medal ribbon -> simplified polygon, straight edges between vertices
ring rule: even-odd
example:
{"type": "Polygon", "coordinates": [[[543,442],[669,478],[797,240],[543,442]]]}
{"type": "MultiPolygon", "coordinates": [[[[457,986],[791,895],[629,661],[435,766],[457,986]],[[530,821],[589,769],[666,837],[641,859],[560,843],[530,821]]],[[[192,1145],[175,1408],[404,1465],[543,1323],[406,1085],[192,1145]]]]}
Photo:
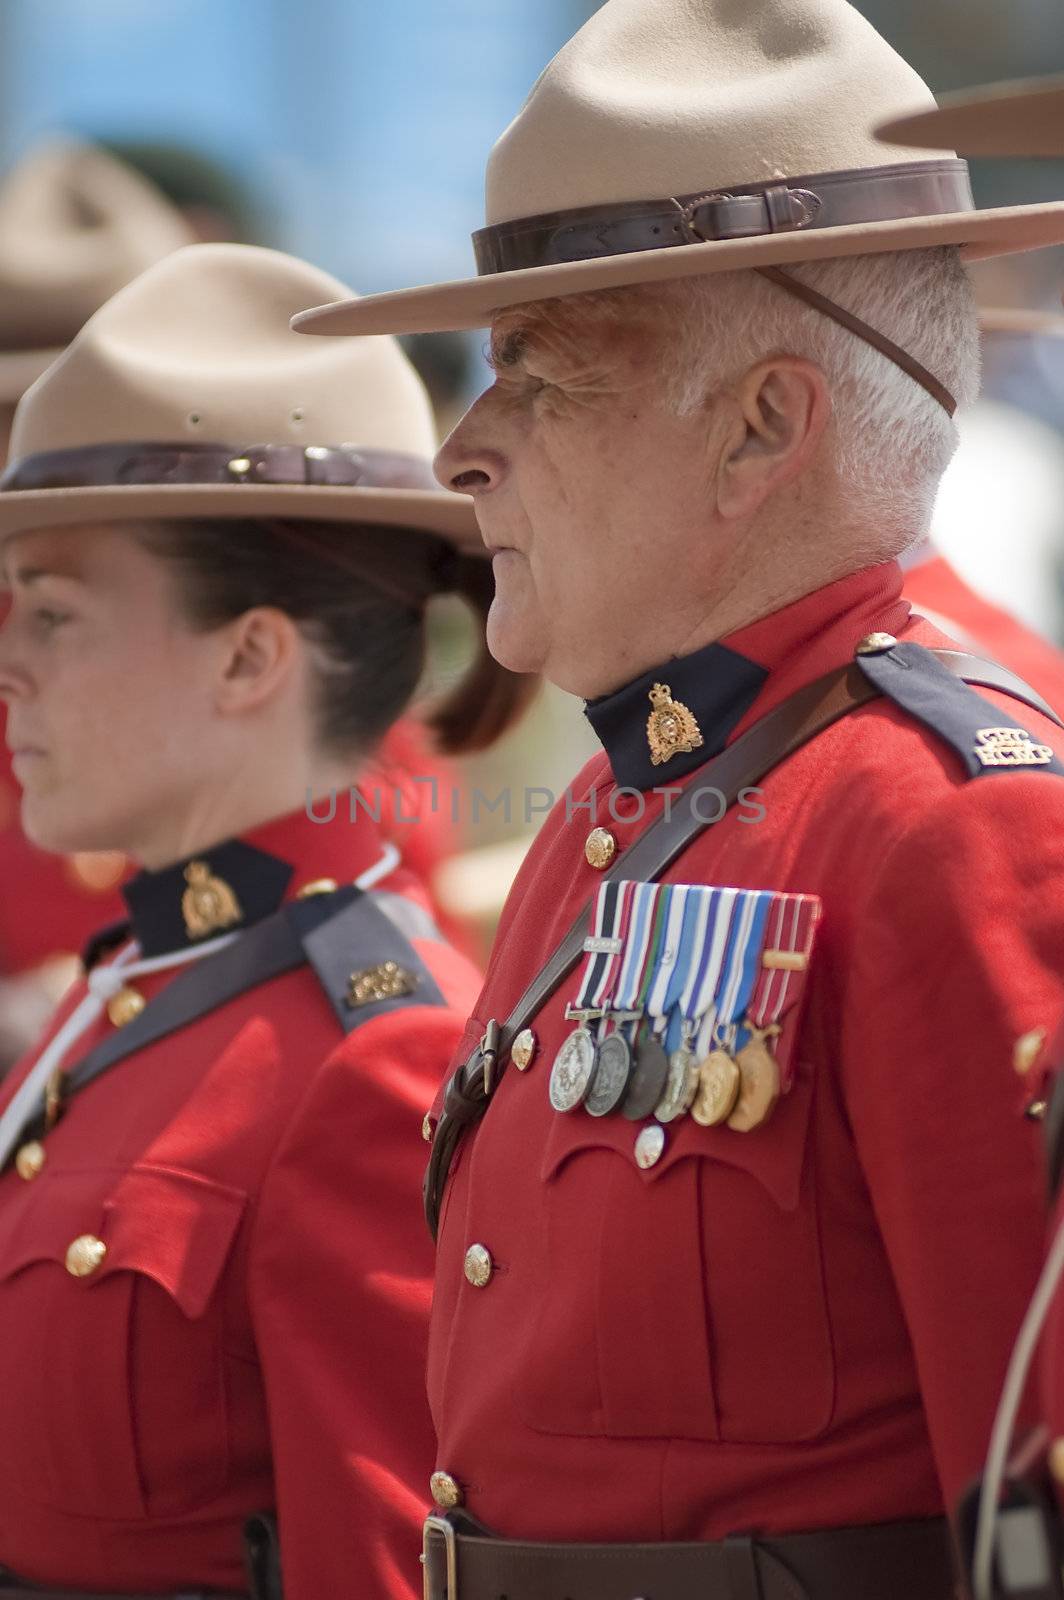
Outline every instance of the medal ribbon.
{"type": "MultiPolygon", "coordinates": [[[[810,956],[822,904],[818,896],[776,893],[766,923],[765,948],[810,956]]],[[[759,1028],[777,1024],[798,999],[805,973],[761,967],[748,1010],[749,1020],[759,1028]]],[[[794,1075],[789,1060],[781,1088],[785,1091],[790,1088],[794,1075]]]]}
{"type": "MultiPolygon", "coordinates": [[[[743,1019],[751,996],[760,975],[764,928],[774,897],[771,891],[745,891],[739,891],[717,1007],[717,1028],[731,1029],[743,1019]]],[[[735,1042],[738,1047],[745,1041],[737,1036],[735,1042]]]]}
{"type": "Polygon", "coordinates": [[[634,882],[628,935],[620,973],[614,992],[614,1002],[617,1012],[629,1012],[637,1009],[641,982],[651,951],[655,914],[661,886],[654,883],[634,882]]]}
{"type": "Polygon", "coordinates": [[[689,999],[696,986],[700,962],[711,936],[714,891],[698,886],[692,886],[687,891],[679,954],[670,981],[664,1004],[664,1010],[668,1018],[665,1045],[670,1054],[678,1047],[685,1037],[696,1031],[685,1007],[685,995],[689,999]]]}
{"type": "Polygon", "coordinates": [[[596,1033],[600,1040],[616,1026],[610,1015],[613,1005],[613,997],[620,978],[628,936],[636,883],[622,880],[619,884],[612,916],[604,916],[603,922],[604,934],[619,948],[610,953],[608,969],[598,986],[594,1003],[603,1013],[596,1033]]]}
{"type": "MultiPolygon", "coordinates": [[[[576,1005],[579,1010],[597,1009],[602,988],[608,978],[611,965],[618,963],[618,956],[608,950],[592,948],[588,953],[582,975],[576,1005]]],[[[602,885],[596,898],[593,920],[592,943],[603,942],[612,937],[620,898],[618,882],[611,882],[602,885]]]]}
{"type": "Polygon", "coordinates": [[[683,933],[687,923],[686,911],[688,900],[697,892],[693,887],[685,885],[669,885],[664,891],[668,899],[663,946],[659,960],[653,973],[646,1006],[647,1013],[655,1032],[662,1033],[670,1008],[675,1002],[670,993],[674,985],[678,988],[682,982],[684,948],[683,933]]]}
{"type": "Polygon", "coordinates": [[[728,888],[712,888],[704,891],[712,900],[706,942],[692,994],[684,999],[685,1010],[698,1027],[697,1054],[703,1058],[712,1049],[718,1012],[716,997],[730,944],[740,891],[728,888]]]}

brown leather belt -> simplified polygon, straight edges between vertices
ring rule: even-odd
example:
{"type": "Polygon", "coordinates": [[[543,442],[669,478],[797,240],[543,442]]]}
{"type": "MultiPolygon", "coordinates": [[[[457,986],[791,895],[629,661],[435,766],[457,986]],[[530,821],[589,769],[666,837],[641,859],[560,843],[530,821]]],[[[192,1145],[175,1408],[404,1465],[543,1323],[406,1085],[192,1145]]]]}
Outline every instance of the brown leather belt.
{"type": "Polygon", "coordinates": [[[717,1543],[625,1544],[546,1544],[494,1538],[459,1511],[431,1517],[425,1523],[423,1556],[425,1600],[952,1600],[958,1589],[948,1525],[944,1518],[844,1528],[770,1538],[732,1537],[717,1543]]]}

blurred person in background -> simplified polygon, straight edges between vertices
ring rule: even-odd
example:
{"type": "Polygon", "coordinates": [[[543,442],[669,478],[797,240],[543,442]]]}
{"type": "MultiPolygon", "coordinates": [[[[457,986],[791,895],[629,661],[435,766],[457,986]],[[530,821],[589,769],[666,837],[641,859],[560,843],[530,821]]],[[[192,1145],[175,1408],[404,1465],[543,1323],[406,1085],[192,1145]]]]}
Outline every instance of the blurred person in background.
{"type": "MultiPolygon", "coordinates": [[[[22,394],[53,362],[92,313],[130,279],[193,238],[176,210],[145,180],[97,147],[59,138],[36,147],[9,172],[0,187],[0,462],[5,455],[14,409],[22,394]]],[[[79,853],[63,858],[40,850],[27,841],[19,823],[19,792],[3,737],[4,713],[0,707],[0,1075],[38,1034],[59,996],[76,974],[76,953],[92,932],[122,912],[116,889],[129,867],[120,853],[79,853]]],[[[7,601],[0,589],[0,617],[7,601]]]]}
{"type": "MultiPolygon", "coordinates": [[[[932,521],[933,535],[903,556],[906,595],[924,616],[962,642],[1012,668],[1053,706],[1064,710],[1064,613],[1060,580],[1064,555],[1064,450],[1060,436],[1049,424],[985,394],[958,417],[959,445],[940,485],[932,521]]],[[[1064,423],[1064,317],[995,309],[980,316],[985,347],[1000,364],[1002,342],[1011,346],[1014,371],[1038,357],[1049,374],[1057,372],[1060,422],[1064,423]]]]}
{"type": "Polygon", "coordinates": [[[426,607],[437,593],[462,596],[480,619],[476,659],[433,716],[447,749],[481,748],[506,728],[528,686],[491,661],[481,635],[492,586],[470,503],[434,486],[432,414],[418,379],[392,340],[312,344],[289,333],[288,317],[304,303],[344,292],[338,282],[287,256],[240,245],[197,245],[170,256],[108,302],[20,404],[0,497],[0,545],[14,601],[0,636],[0,679],[28,834],[48,850],[122,850],[140,869],[123,890],[127,920],[97,940],[88,975],[65,1000],[41,1042],[8,1077],[0,1116],[0,1434],[19,1445],[0,1454],[0,1593],[246,1594],[241,1531],[255,1517],[255,1595],[277,1595],[276,1522],[286,1600],[405,1600],[416,1592],[421,1485],[433,1459],[423,1373],[432,1256],[420,1213],[421,1121],[478,987],[476,972],[436,931],[424,889],[347,785],[411,697],[423,671],[426,607]]]}
{"type": "Polygon", "coordinates": [[[497,577],[488,635],[495,656],[582,695],[603,747],[545,823],[505,908],[489,974],[434,1114],[426,1209],[439,1234],[428,1382],[440,1444],[426,1535],[426,1596],[481,1600],[518,1592],[575,1600],[618,1594],[948,1600],[956,1590],[946,1509],[980,1464],[1006,1353],[1038,1266],[1041,1215],[1036,1128],[1017,1116],[1016,1044],[1064,1002],[1064,731],[1008,671],[968,657],[908,607],[898,556],[928,533],[935,490],[957,442],[952,416],[979,391],[978,317],[960,250],[991,255],[1064,242],[1064,204],[976,210],[963,161],[876,146],[869,122],[930,91],[843,0],[609,0],[548,66],[491,156],[475,277],[307,311],[295,326],[320,335],[461,328],[490,320],[495,378],[438,454],[439,480],[473,496],[497,577]]]}

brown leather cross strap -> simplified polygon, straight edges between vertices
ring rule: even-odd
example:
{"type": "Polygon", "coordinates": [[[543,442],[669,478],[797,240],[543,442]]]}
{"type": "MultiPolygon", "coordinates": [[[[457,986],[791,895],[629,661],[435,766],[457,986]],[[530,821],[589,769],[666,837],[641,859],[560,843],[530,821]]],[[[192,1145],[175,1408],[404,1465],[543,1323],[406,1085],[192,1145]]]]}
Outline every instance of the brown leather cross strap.
{"type": "Polygon", "coordinates": [[[850,225],[972,211],[975,206],[966,162],[956,158],[831,172],[731,185],[722,190],[572,209],[520,218],[480,229],[472,235],[478,275],[482,276],[656,249],[850,225]]]}
{"type": "Polygon", "coordinates": [[[217,442],[126,441],[35,453],[12,461],[0,478],[0,492],[63,488],[209,484],[253,484],[380,488],[435,491],[439,488],[428,459],[407,453],[358,447],[350,444],[323,445],[256,444],[240,447],[217,442]]]}
{"type": "Polygon", "coordinates": [[[429,1518],[423,1546],[426,1600],[632,1600],[639,1595],[658,1600],[900,1600],[953,1600],[957,1589],[949,1530],[944,1518],[850,1527],[766,1538],[740,1536],[713,1543],[603,1544],[551,1544],[492,1538],[461,1513],[429,1518]]]}
{"type": "MultiPolygon", "coordinates": [[[[660,816],[604,873],[599,883],[618,879],[655,881],[710,823],[696,808],[700,796],[709,786],[731,806],[742,790],[751,787],[815,736],[852,711],[878,697],[879,691],[853,663],[810,683],[776,707],[701,770],[700,781],[692,781],[675,801],[670,813],[660,816]]],[[[506,1067],[510,1046],[517,1033],[526,1027],[580,958],[592,905],[590,899],[581,909],[565,937],[530,983],[489,1043],[490,1055],[485,1073],[484,1041],[454,1073],[447,1085],[423,1188],[426,1219],[435,1238],[447,1178],[462,1133],[484,1114],[494,1088],[506,1067]]],[[[1017,676],[997,664],[962,652],[942,649],[930,652],[959,679],[970,684],[1000,690],[1026,703],[1059,725],[1057,714],[1017,676]]]]}

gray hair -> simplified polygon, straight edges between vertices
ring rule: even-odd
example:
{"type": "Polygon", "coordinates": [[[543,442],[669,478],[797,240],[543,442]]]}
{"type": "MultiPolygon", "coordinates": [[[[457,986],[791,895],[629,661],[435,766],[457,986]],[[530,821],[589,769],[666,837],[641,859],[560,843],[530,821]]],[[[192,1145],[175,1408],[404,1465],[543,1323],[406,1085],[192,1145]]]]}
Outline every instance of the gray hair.
{"type": "MultiPolygon", "coordinates": [[[[902,545],[925,532],[938,484],[959,443],[957,428],[944,409],[916,381],[863,340],[752,271],[724,273],[580,297],[609,317],[644,317],[668,332],[663,376],[665,403],[679,415],[691,415],[760,360],[785,353],[806,358],[820,366],[830,383],[834,413],[831,443],[836,468],[859,515],[902,545]]],[[[830,259],[789,268],[791,274],[861,318],[919,360],[965,406],[976,399],[980,381],[980,351],[977,314],[971,282],[955,247],[830,259]]]]}

